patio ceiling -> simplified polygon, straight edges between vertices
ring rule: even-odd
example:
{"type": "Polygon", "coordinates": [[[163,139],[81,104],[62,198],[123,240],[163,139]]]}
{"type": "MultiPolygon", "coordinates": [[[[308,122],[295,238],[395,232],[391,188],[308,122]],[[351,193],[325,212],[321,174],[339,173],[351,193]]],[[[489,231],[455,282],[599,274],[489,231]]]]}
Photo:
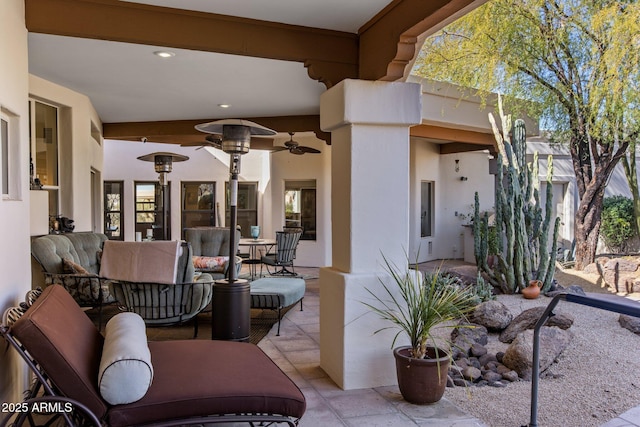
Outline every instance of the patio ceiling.
{"type": "Polygon", "coordinates": [[[247,118],[284,133],[311,131],[329,143],[329,135],[319,130],[319,99],[322,92],[345,78],[394,81],[406,78],[422,38],[487,0],[323,0],[271,0],[267,7],[262,0],[152,0],[130,1],[106,0],[25,0],[27,28],[29,32],[29,63],[30,73],[89,96],[103,123],[104,138],[139,141],[143,136],[154,142],[181,143],[202,140],[202,134],[194,130],[194,124],[229,117],[247,118]],[[153,53],[167,50],[175,55],[169,58],[160,58],[153,53]]]}

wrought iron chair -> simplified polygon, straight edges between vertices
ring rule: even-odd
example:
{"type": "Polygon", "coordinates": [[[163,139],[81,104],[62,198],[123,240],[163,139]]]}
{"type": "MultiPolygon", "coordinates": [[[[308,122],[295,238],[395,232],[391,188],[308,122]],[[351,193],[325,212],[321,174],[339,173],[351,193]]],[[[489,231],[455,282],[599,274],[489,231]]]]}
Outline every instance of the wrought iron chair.
{"type": "Polygon", "coordinates": [[[285,275],[296,276],[293,262],[296,257],[296,249],[302,233],[302,229],[292,229],[294,230],[280,231],[276,232],[276,240],[275,253],[268,253],[261,257],[261,271],[260,275],[262,276],[262,265],[266,265],[267,271],[270,275],[285,275]],[[270,266],[276,269],[272,273],[269,269],[270,266]]]}

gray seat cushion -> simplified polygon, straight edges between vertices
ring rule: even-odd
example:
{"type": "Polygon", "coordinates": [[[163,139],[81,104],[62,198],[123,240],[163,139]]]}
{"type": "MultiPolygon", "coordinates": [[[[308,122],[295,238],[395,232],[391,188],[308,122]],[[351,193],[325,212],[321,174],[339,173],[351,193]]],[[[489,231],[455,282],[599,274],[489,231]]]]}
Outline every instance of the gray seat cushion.
{"type": "Polygon", "coordinates": [[[250,283],[252,300],[252,306],[255,308],[279,308],[277,307],[265,307],[260,304],[257,305],[253,302],[261,300],[258,296],[269,295],[277,295],[280,303],[281,307],[287,307],[299,301],[304,297],[305,291],[305,280],[298,278],[281,278],[260,278],[250,283]]]}

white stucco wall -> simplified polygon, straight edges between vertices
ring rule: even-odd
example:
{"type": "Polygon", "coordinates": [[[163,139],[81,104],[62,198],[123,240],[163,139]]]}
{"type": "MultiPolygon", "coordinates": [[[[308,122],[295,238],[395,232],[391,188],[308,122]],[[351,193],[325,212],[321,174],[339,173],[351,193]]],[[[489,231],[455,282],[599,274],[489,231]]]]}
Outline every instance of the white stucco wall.
{"type": "Polygon", "coordinates": [[[98,129],[102,129],[102,124],[88,97],[84,95],[35,76],[31,75],[29,79],[29,92],[32,97],[52,105],[59,107],[59,139],[60,143],[59,170],[60,194],[59,215],[74,219],[75,231],[93,231],[102,232],[102,185],[98,183],[95,197],[97,214],[92,223],[91,172],[95,171],[99,182],[103,169],[103,154],[102,141],[97,141],[92,138],[91,129],[92,122],[98,129]]]}
{"type": "MultiPolygon", "coordinates": [[[[11,168],[16,171],[16,197],[13,201],[0,197],[0,236],[2,236],[0,247],[0,312],[24,299],[25,293],[31,288],[29,228],[29,154],[28,69],[27,36],[24,18],[24,0],[2,0],[0,4],[0,56],[2,63],[0,67],[0,108],[15,116],[18,128],[18,137],[17,152],[10,153],[11,168]]],[[[26,381],[24,365],[17,361],[17,355],[12,350],[6,351],[0,351],[0,402],[18,402],[21,398],[21,391],[25,389],[26,381]]]]}
{"type": "MultiPolygon", "coordinates": [[[[314,137],[296,137],[296,140],[305,145],[320,149],[323,154],[308,154],[297,156],[284,151],[271,153],[261,150],[252,150],[241,158],[240,181],[258,182],[258,223],[263,237],[271,237],[284,226],[284,180],[316,179],[317,188],[317,217],[318,239],[314,241],[300,241],[295,266],[323,266],[327,264],[330,248],[330,192],[329,177],[330,147],[314,137]]],[[[124,180],[124,202],[125,240],[134,240],[134,181],[158,181],[152,163],[137,160],[138,156],[163,151],[167,151],[188,156],[189,161],[173,163],[173,170],[168,176],[171,194],[171,239],[181,239],[181,181],[214,181],[216,185],[216,200],[222,211],[225,207],[224,190],[229,177],[228,155],[218,150],[210,148],[197,150],[193,147],[183,147],[176,145],[127,141],[105,140],[103,180],[124,180]]],[[[224,210],[221,214],[224,223],[224,210]]]]}
{"type": "Polygon", "coordinates": [[[422,262],[437,259],[468,259],[464,251],[470,249],[464,240],[464,234],[468,231],[463,225],[469,222],[469,215],[473,215],[474,198],[475,192],[479,192],[480,210],[491,210],[494,204],[494,176],[489,174],[489,162],[488,153],[481,151],[440,155],[438,145],[418,138],[412,138],[411,142],[410,199],[411,222],[410,233],[410,259],[422,262]],[[421,181],[433,181],[435,194],[433,235],[429,237],[420,237],[421,181]],[[456,171],[456,160],[458,160],[458,171],[456,171]]]}
{"type": "Polygon", "coordinates": [[[316,241],[308,240],[300,240],[298,248],[295,265],[319,267],[328,265],[331,255],[331,146],[312,136],[295,135],[295,140],[304,146],[308,146],[321,150],[320,154],[293,155],[285,151],[271,153],[271,179],[265,190],[265,223],[271,227],[264,230],[272,235],[278,230],[281,230],[285,223],[284,182],[288,180],[316,180],[316,221],[317,237],[316,241]]]}

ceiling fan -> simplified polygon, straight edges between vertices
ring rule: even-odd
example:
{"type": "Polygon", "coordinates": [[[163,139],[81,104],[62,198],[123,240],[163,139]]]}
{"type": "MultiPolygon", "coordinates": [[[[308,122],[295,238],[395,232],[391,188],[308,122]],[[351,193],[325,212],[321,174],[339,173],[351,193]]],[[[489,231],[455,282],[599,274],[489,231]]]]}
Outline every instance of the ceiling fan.
{"type": "Polygon", "coordinates": [[[293,140],[294,132],[287,132],[290,136],[290,140],[287,141],[283,144],[286,146],[277,148],[273,151],[279,151],[288,150],[291,154],[301,155],[307,153],[316,154],[321,152],[321,151],[311,147],[305,146],[301,146],[298,142],[293,140]]]}

